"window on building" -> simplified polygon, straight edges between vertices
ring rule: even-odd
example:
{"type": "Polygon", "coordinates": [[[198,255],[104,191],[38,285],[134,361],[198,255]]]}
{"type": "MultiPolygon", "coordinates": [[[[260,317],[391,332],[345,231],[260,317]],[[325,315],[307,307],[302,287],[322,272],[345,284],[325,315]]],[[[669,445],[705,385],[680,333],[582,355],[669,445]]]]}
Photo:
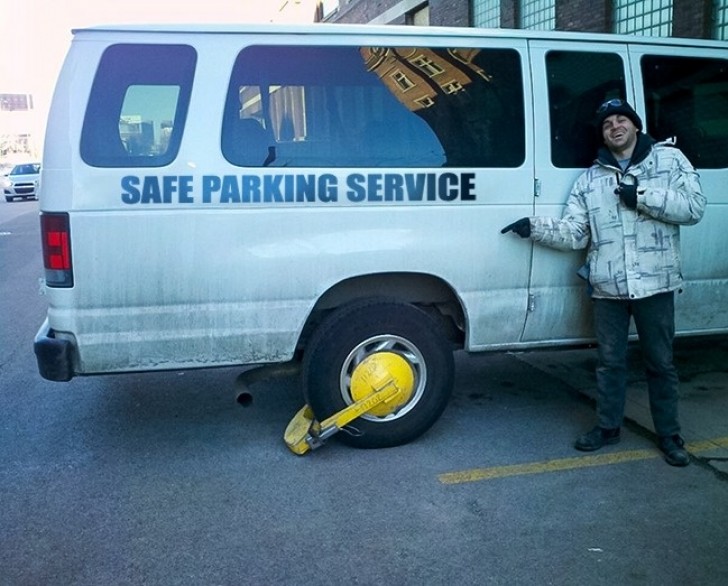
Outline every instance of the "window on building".
{"type": "Polygon", "coordinates": [[[408,13],[406,16],[406,20],[407,24],[418,26],[428,26],[430,23],[430,8],[428,4],[425,4],[408,13]]]}
{"type": "Polygon", "coordinates": [[[501,22],[501,0],[473,0],[472,4],[473,26],[481,28],[500,28],[501,22]]]}
{"type": "Polygon", "coordinates": [[[391,77],[400,92],[404,93],[415,87],[415,83],[411,80],[409,78],[405,73],[400,70],[397,70],[391,74],[391,77]]]}
{"type": "Polygon", "coordinates": [[[31,153],[31,135],[26,133],[20,134],[8,134],[0,135],[0,157],[12,153],[31,153]]]}
{"type": "Polygon", "coordinates": [[[0,111],[28,111],[33,109],[33,104],[32,95],[28,94],[0,94],[0,111]]]}
{"type": "Polygon", "coordinates": [[[611,53],[564,51],[550,51],[546,57],[550,111],[551,151],[552,162],[558,168],[583,168],[591,166],[600,143],[598,130],[594,123],[597,108],[606,100],[614,98],[625,98],[625,76],[622,58],[618,55],[611,53]]]}
{"type": "Polygon", "coordinates": [[[412,64],[424,72],[428,74],[429,77],[434,77],[445,72],[445,69],[431,59],[423,55],[421,55],[412,60],[412,64]]]}
{"type": "Polygon", "coordinates": [[[650,36],[670,36],[672,32],[672,0],[615,0],[613,13],[614,32],[624,34],[632,34],[650,36]]]}
{"type": "Polygon", "coordinates": [[[542,30],[551,30],[555,29],[555,0],[521,0],[519,6],[519,25],[521,29],[542,30]]]}
{"type": "Polygon", "coordinates": [[[322,0],[320,3],[322,11],[324,17],[328,16],[335,12],[339,7],[339,0],[322,0]]]}
{"type": "Polygon", "coordinates": [[[692,57],[644,56],[641,61],[641,66],[644,83],[647,131],[657,140],[676,137],[677,145],[697,168],[728,168],[728,59],[716,59],[692,57]]]}
{"type": "Polygon", "coordinates": [[[236,60],[229,87],[222,132],[222,153],[229,162],[241,166],[304,167],[519,167],[525,158],[524,103],[521,62],[518,52],[510,49],[399,47],[369,47],[253,46],[243,49],[236,60]]]}
{"type": "Polygon", "coordinates": [[[166,165],[173,161],[177,154],[184,127],[196,62],[196,52],[192,47],[184,45],[134,45],[121,44],[110,46],[103,54],[92,87],[82,129],[80,150],[83,160],[90,165],[100,167],[157,167],[166,165]]]}
{"type": "Polygon", "coordinates": [[[714,0],[714,16],[715,28],[714,35],[716,39],[723,40],[728,40],[728,2],[725,0],[714,0]]]}

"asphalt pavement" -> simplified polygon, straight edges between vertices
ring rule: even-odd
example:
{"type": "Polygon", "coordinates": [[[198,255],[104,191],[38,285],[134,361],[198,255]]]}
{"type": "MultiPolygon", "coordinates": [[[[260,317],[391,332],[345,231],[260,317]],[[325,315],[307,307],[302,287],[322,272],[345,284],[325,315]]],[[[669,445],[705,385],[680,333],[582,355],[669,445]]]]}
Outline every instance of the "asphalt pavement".
{"type": "Polygon", "coordinates": [[[456,382],[453,397],[441,420],[419,440],[390,450],[354,450],[334,441],[302,458],[289,452],[281,439],[285,426],[302,403],[298,381],[292,376],[257,383],[245,408],[235,403],[237,368],[82,377],[67,383],[51,383],[38,376],[31,342],[45,312],[46,299],[38,295],[38,277],[42,274],[36,202],[0,204],[0,372],[0,586],[73,585],[252,585],[345,584],[411,586],[446,584],[483,585],[723,586],[728,583],[728,561],[725,551],[728,504],[726,453],[728,442],[728,336],[677,341],[675,356],[681,377],[682,423],[694,465],[676,469],[662,462],[652,430],[638,345],[631,347],[627,418],[621,443],[588,455],[573,450],[573,440],[594,423],[595,348],[555,349],[507,353],[456,354],[456,382]]]}
{"type": "MultiPolygon", "coordinates": [[[[728,339],[723,335],[698,338],[681,338],[675,341],[675,362],[680,378],[680,398],[679,409],[682,433],[693,462],[709,466],[728,479],[728,390],[728,339]],[[720,364],[724,365],[722,369],[715,367],[720,364]]],[[[594,371],[596,364],[596,351],[585,353],[583,349],[573,350],[539,351],[517,354],[518,358],[532,366],[560,379],[590,400],[594,400],[596,395],[594,371]]],[[[635,342],[630,348],[629,360],[630,364],[625,420],[627,425],[641,429],[646,435],[656,438],[650,413],[646,379],[642,369],[639,347],[635,342]]],[[[620,449],[616,446],[604,450],[620,449]]]]}

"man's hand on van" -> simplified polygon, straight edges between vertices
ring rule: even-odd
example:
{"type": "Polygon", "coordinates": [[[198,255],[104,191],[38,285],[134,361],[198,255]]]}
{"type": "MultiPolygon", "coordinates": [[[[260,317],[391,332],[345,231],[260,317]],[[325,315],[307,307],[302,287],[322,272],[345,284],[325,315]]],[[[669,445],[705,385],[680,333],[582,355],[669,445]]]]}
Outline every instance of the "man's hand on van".
{"type": "Polygon", "coordinates": [[[504,234],[510,231],[514,232],[523,238],[528,238],[531,234],[531,229],[530,220],[528,217],[524,217],[511,224],[508,225],[501,230],[501,233],[504,234]]]}

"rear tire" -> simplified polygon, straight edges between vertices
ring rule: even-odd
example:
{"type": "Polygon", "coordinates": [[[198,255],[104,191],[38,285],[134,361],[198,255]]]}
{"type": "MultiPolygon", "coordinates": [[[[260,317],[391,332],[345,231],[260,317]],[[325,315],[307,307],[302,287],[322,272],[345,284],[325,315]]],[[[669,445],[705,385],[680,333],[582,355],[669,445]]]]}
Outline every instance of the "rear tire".
{"type": "Polygon", "coordinates": [[[350,385],[352,372],[366,358],[378,352],[394,352],[406,359],[412,369],[415,379],[412,397],[395,412],[383,416],[363,415],[350,425],[357,433],[353,434],[342,431],[336,435],[337,439],[351,446],[362,448],[380,448],[400,445],[411,441],[423,434],[435,423],[445,408],[452,392],[454,369],[452,350],[438,322],[414,305],[386,299],[374,299],[363,302],[359,302],[337,309],[324,320],[310,341],[304,354],[303,367],[303,382],[306,398],[319,422],[353,403],[350,385]]]}

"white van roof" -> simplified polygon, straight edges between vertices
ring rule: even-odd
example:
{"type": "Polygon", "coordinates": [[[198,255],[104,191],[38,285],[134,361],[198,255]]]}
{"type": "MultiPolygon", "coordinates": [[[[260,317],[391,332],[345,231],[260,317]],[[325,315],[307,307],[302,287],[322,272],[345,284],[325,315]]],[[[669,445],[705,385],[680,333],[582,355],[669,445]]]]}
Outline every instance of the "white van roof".
{"type": "Polygon", "coordinates": [[[420,37],[441,36],[472,39],[485,37],[502,39],[506,38],[536,40],[557,41],[645,44],[656,45],[722,48],[728,50],[728,41],[724,41],[670,37],[651,37],[645,36],[563,31],[543,31],[489,28],[386,25],[313,23],[307,24],[261,24],[253,23],[223,24],[151,24],[101,25],[72,30],[74,35],[82,35],[100,33],[135,33],[240,35],[238,34],[276,35],[374,36],[383,38],[394,37],[420,37]]]}

